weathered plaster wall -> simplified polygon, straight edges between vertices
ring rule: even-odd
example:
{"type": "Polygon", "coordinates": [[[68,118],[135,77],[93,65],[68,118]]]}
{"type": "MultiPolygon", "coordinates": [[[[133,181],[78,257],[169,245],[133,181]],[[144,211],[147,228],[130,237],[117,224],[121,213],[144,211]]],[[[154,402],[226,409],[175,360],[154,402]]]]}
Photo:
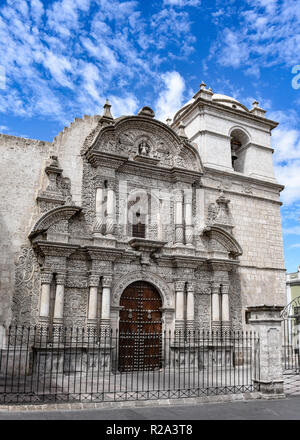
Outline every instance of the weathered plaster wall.
{"type": "Polygon", "coordinates": [[[57,155],[60,167],[63,169],[63,175],[71,180],[71,193],[75,204],[80,206],[82,201],[81,196],[82,185],[83,163],[80,153],[85,139],[92,131],[95,128],[100,117],[98,116],[86,116],[82,119],[77,118],[54,139],[54,148],[57,155]]]}

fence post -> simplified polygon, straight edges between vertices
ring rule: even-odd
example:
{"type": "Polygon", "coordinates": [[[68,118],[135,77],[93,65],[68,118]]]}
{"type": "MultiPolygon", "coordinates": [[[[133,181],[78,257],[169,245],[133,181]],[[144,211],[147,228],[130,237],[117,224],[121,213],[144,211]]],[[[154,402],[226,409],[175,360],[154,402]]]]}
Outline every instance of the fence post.
{"type": "Polygon", "coordinates": [[[283,384],[282,349],[282,344],[281,325],[282,319],[279,313],[283,310],[282,306],[259,305],[257,306],[251,306],[247,307],[247,321],[260,336],[260,354],[259,358],[260,362],[260,373],[259,378],[254,378],[254,383],[259,384],[259,388],[264,398],[284,397],[283,390],[283,384]]]}
{"type": "Polygon", "coordinates": [[[2,349],[6,348],[6,330],[4,326],[0,324],[0,349],[2,349]]]}

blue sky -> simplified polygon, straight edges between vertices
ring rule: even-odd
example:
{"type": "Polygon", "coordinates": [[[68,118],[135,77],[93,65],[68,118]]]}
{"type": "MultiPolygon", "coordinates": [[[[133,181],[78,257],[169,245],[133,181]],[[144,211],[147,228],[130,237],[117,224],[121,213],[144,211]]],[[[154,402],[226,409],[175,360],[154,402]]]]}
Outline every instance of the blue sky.
{"type": "Polygon", "coordinates": [[[277,179],[287,187],[281,195],[286,268],[289,272],[296,271],[300,261],[300,111],[300,90],[294,66],[300,65],[300,0],[157,0],[153,1],[95,0],[0,0],[0,132],[49,141],[76,117],[86,114],[101,114],[105,98],[111,99],[113,116],[136,113],[143,105],[149,105],[156,111],[156,117],[164,121],[197,91],[202,80],[217,93],[231,95],[249,107],[255,98],[268,111],[267,116],[280,122],[280,126],[273,131],[272,144],[275,149],[274,160],[277,179]]]}

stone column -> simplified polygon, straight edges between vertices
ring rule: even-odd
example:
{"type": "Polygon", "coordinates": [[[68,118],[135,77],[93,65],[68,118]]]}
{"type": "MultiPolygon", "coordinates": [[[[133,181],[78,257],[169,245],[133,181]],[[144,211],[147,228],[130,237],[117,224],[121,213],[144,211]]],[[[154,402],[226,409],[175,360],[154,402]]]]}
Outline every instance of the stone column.
{"type": "Polygon", "coordinates": [[[102,299],[101,320],[101,330],[102,334],[104,333],[109,334],[107,333],[110,329],[110,312],[111,294],[112,276],[110,275],[105,275],[102,279],[102,299]]]}
{"type": "Polygon", "coordinates": [[[64,292],[66,276],[65,274],[57,274],[56,277],[56,291],[55,295],[54,316],[54,320],[57,321],[62,321],[63,319],[64,305],[64,292]]]}
{"type": "Polygon", "coordinates": [[[104,187],[103,189],[104,184],[104,180],[101,176],[96,176],[95,181],[96,190],[95,211],[96,215],[94,227],[93,231],[94,233],[102,235],[102,230],[104,219],[104,187]]]}
{"type": "Polygon", "coordinates": [[[50,287],[53,276],[52,273],[47,273],[43,272],[45,273],[41,273],[41,286],[40,307],[40,317],[45,319],[49,319],[50,309],[50,287]]]}
{"type": "Polygon", "coordinates": [[[175,213],[175,245],[183,245],[183,196],[181,190],[177,190],[175,196],[174,205],[175,213]]]}
{"type": "Polygon", "coordinates": [[[89,278],[89,297],[88,316],[88,320],[96,321],[98,316],[97,317],[98,303],[98,289],[100,277],[99,275],[91,274],[89,278]]]}
{"type": "Polygon", "coordinates": [[[189,282],[187,286],[187,329],[189,330],[193,330],[194,328],[194,284],[189,282]]]}
{"type": "Polygon", "coordinates": [[[106,223],[106,236],[109,238],[114,238],[115,215],[115,181],[113,180],[108,180],[107,185],[107,205],[106,212],[107,210],[106,223]]]}
{"type": "Polygon", "coordinates": [[[188,189],[184,191],[184,197],[185,217],[185,241],[186,245],[192,247],[193,245],[193,233],[194,227],[193,229],[192,208],[192,189],[188,189]]]}
{"type": "Polygon", "coordinates": [[[280,313],[284,307],[278,306],[258,305],[260,306],[252,306],[247,308],[248,316],[248,322],[255,332],[259,333],[259,341],[254,354],[256,361],[260,363],[259,375],[254,378],[254,384],[259,385],[259,389],[265,398],[283,397],[283,369],[281,356],[282,350],[282,343],[281,324],[282,320],[280,313]]]}
{"type": "Polygon", "coordinates": [[[175,316],[175,330],[178,331],[183,331],[184,329],[184,298],[185,282],[183,281],[179,281],[179,280],[175,282],[176,303],[175,316]]]}
{"type": "Polygon", "coordinates": [[[212,329],[217,329],[220,327],[221,323],[220,299],[220,285],[216,283],[212,283],[212,310],[211,319],[212,329]]]}
{"type": "Polygon", "coordinates": [[[229,294],[229,285],[224,283],[221,287],[222,301],[221,300],[222,308],[221,312],[222,320],[222,326],[229,329],[230,327],[230,313],[229,294]]]}

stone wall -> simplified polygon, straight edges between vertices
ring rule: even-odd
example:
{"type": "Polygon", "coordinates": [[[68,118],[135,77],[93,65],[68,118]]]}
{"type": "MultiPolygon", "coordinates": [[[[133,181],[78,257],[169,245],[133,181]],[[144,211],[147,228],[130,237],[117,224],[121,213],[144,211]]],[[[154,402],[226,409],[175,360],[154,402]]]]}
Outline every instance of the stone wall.
{"type": "Polygon", "coordinates": [[[253,180],[239,176],[235,177],[234,172],[222,179],[217,175],[209,170],[203,181],[205,187],[205,206],[206,216],[210,204],[215,202],[221,189],[230,200],[229,206],[233,224],[233,235],[242,247],[244,253],[239,257],[240,265],[234,283],[240,290],[243,309],[249,305],[258,304],[275,304],[282,305],[286,304],[285,283],[285,274],[280,209],[279,186],[269,184],[263,181],[253,180]]]}
{"type": "Polygon", "coordinates": [[[5,323],[9,321],[11,316],[11,302],[15,281],[15,264],[22,253],[21,246],[29,246],[30,244],[27,238],[32,224],[32,220],[37,213],[37,208],[35,199],[42,182],[44,168],[47,160],[53,149],[52,143],[34,140],[19,138],[12,136],[0,135],[1,160],[0,163],[1,187],[0,210],[0,270],[1,274],[0,285],[0,321],[5,323]]]}

